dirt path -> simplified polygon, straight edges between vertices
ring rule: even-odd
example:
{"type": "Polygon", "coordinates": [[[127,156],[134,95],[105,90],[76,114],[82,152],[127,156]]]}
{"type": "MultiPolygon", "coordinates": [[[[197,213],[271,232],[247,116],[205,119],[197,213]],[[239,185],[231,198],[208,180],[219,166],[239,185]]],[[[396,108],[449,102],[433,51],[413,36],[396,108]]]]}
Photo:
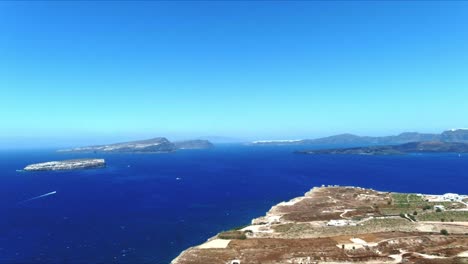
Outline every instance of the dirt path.
{"type": "Polygon", "coordinates": [[[345,209],[343,213],[340,214],[340,217],[344,219],[349,219],[349,218],[344,216],[345,214],[351,211],[354,211],[354,209],[345,209]]]}

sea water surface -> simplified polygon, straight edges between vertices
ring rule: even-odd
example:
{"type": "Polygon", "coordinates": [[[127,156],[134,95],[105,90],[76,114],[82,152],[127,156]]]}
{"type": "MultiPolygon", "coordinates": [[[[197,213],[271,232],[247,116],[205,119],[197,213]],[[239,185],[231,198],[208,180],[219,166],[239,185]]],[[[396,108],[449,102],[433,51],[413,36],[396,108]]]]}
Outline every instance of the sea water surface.
{"type": "Polygon", "coordinates": [[[386,191],[430,193],[442,194],[447,192],[468,193],[468,155],[446,154],[391,156],[304,155],[291,153],[299,147],[269,147],[232,145],[220,146],[209,150],[189,150],[163,154],[72,154],[58,153],[52,150],[16,151],[0,151],[0,263],[144,263],[167,264],[184,249],[199,244],[219,232],[249,223],[252,218],[264,215],[272,205],[301,195],[313,187],[324,184],[360,186],[386,191]],[[62,172],[16,172],[31,163],[84,157],[101,157],[106,159],[108,168],[62,172]],[[55,191],[55,194],[22,203],[27,199],[55,191]]]}

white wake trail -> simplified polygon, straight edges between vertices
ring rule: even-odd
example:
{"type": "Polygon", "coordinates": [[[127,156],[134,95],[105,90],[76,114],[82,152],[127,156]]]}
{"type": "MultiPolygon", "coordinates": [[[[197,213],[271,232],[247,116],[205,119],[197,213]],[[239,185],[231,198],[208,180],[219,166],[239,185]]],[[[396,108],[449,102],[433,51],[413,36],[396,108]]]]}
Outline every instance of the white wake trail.
{"type": "Polygon", "coordinates": [[[38,199],[52,195],[56,194],[58,192],[54,191],[52,192],[51,192],[41,195],[28,199],[24,201],[20,202],[20,204],[28,202],[34,200],[38,199]]]}

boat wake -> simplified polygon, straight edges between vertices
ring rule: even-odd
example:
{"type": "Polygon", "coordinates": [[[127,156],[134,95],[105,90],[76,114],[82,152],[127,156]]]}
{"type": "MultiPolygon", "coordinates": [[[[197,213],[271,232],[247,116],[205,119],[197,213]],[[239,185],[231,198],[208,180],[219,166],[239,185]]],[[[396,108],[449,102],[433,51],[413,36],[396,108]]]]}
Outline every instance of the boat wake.
{"type": "Polygon", "coordinates": [[[58,192],[54,191],[52,192],[51,192],[41,195],[28,199],[19,203],[19,204],[23,204],[37,199],[43,198],[48,196],[53,195],[57,193],[58,192]]]}

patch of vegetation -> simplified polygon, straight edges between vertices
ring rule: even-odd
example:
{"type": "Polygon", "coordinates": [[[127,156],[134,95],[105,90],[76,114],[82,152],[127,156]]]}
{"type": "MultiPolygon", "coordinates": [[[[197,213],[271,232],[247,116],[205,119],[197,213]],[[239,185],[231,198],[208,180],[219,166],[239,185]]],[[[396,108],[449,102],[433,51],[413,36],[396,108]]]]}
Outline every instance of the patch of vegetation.
{"type": "Polygon", "coordinates": [[[429,210],[433,208],[432,207],[431,205],[425,205],[425,207],[424,205],[422,209],[425,211],[425,210],[429,210]]]}
{"type": "Polygon", "coordinates": [[[349,228],[358,229],[364,229],[368,227],[376,227],[380,228],[389,227],[394,227],[402,225],[407,225],[409,220],[405,219],[393,218],[392,219],[388,218],[387,219],[381,218],[379,219],[374,219],[367,221],[361,226],[353,226],[349,228]]]}
{"type": "Polygon", "coordinates": [[[223,232],[218,235],[218,238],[223,239],[247,239],[247,237],[245,233],[241,231],[225,231],[227,232],[223,232]]]}
{"type": "Polygon", "coordinates": [[[443,235],[448,235],[449,234],[447,230],[446,229],[442,229],[441,231],[440,229],[440,233],[443,235]]]}
{"type": "Polygon", "coordinates": [[[408,218],[412,220],[413,221],[417,221],[414,215],[402,213],[400,213],[399,216],[404,219],[408,219],[408,218]]]}
{"type": "Polygon", "coordinates": [[[333,226],[323,226],[319,227],[308,224],[285,224],[272,227],[278,232],[282,232],[283,237],[294,237],[301,236],[308,234],[315,236],[352,235],[365,233],[378,232],[394,230],[407,232],[413,230],[412,223],[409,223],[407,219],[397,218],[378,218],[365,221],[362,225],[354,226],[343,226],[338,228],[333,226]]]}
{"type": "Polygon", "coordinates": [[[412,208],[421,206],[423,204],[428,203],[422,198],[424,197],[414,194],[407,194],[393,193],[392,196],[393,202],[396,207],[401,208],[412,208]]]}
{"type": "Polygon", "coordinates": [[[448,219],[451,221],[468,221],[468,211],[444,211],[440,212],[430,212],[422,213],[417,216],[418,221],[441,221],[441,219],[448,219]]]}
{"type": "Polygon", "coordinates": [[[448,209],[452,209],[463,208],[464,206],[463,204],[456,202],[429,202],[421,196],[415,194],[411,194],[393,193],[392,198],[393,203],[390,205],[386,205],[378,210],[384,215],[392,215],[396,216],[400,213],[409,214],[414,214],[416,211],[416,214],[427,211],[431,209],[436,205],[441,205],[448,209]]]}
{"type": "Polygon", "coordinates": [[[235,231],[240,230],[246,227],[250,226],[250,224],[248,224],[244,225],[238,226],[232,229],[231,231],[235,231]]]}
{"type": "Polygon", "coordinates": [[[292,227],[295,226],[293,223],[287,223],[289,224],[285,224],[277,225],[273,226],[274,231],[277,232],[283,233],[291,230],[292,227]]]}
{"type": "Polygon", "coordinates": [[[412,213],[415,210],[412,208],[405,208],[407,209],[399,208],[380,208],[380,213],[386,216],[397,216],[401,213],[408,214],[412,213]]]}

